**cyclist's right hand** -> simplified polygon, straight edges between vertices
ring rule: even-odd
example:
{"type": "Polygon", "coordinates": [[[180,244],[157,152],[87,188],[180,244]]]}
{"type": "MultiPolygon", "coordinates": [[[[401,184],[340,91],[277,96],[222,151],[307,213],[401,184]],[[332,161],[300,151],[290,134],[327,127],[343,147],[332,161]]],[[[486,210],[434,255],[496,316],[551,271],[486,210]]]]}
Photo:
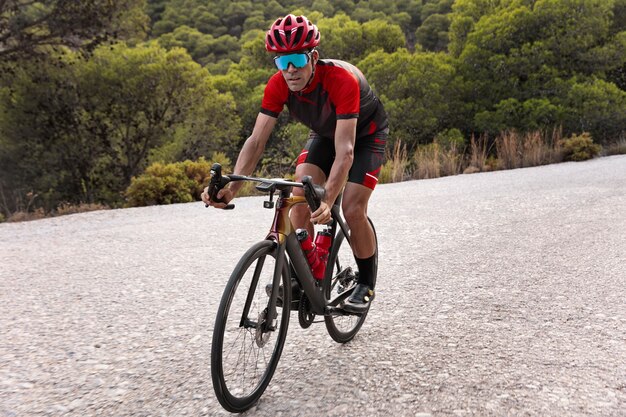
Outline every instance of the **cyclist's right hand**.
{"type": "Polygon", "coordinates": [[[211,201],[209,194],[209,187],[206,187],[201,195],[202,200],[207,206],[211,206],[222,209],[226,208],[229,204],[235,197],[234,193],[227,187],[220,189],[217,194],[217,198],[222,201],[211,201]]]}

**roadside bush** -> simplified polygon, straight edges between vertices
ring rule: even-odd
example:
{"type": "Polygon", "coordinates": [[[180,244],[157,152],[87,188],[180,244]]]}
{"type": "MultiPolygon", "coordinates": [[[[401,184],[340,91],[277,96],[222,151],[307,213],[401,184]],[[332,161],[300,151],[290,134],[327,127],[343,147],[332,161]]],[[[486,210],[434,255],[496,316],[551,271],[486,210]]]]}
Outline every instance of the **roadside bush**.
{"type": "MultiPolygon", "coordinates": [[[[187,160],[180,162],[165,164],[157,162],[149,166],[143,174],[132,179],[131,184],[124,193],[127,200],[127,206],[141,206],[192,202],[200,200],[201,193],[208,184],[210,177],[210,172],[213,162],[207,161],[203,156],[196,161],[187,160]]],[[[221,163],[224,173],[230,172],[231,160],[222,153],[216,152],[211,157],[212,161],[221,163]]]]}
{"type": "Polygon", "coordinates": [[[190,192],[194,201],[200,200],[202,191],[206,185],[207,187],[210,177],[210,172],[212,164],[208,163],[202,156],[198,161],[193,161],[187,160],[180,163],[186,177],[192,180],[194,185],[190,192]]]}
{"type": "Polygon", "coordinates": [[[463,152],[465,147],[465,141],[464,137],[462,133],[459,129],[454,128],[445,130],[437,134],[434,140],[434,142],[440,145],[443,149],[448,150],[454,149],[458,151],[463,152]]]}
{"type": "Polygon", "coordinates": [[[594,143],[590,133],[584,132],[580,135],[572,135],[571,137],[567,138],[562,141],[562,147],[564,154],[564,159],[567,161],[582,161],[594,158],[599,155],[602,149],[600,145],[594,143]]]}
{"type": "Polygon", "coordinates": [[[163,204],[184,203],[194,201],[193,195],[197,187],[196,182],[188,177],[185,172],[185,166],[183,162],[167,164],[155,163],[148,167],[145,172],[138,177],[133,177],[130,185],[125,193],[128,206],[145,206],[159,204],[163,204]]]}

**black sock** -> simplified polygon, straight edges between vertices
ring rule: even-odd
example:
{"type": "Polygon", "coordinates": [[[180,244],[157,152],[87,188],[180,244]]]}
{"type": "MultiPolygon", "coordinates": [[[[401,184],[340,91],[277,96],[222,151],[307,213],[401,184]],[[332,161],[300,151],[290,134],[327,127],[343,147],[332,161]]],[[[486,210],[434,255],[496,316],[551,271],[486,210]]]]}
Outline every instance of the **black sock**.
{"type": "Polygon", "coordinates": [[[375,267],[375,254],[370,257],[365,259],[355,258],[358,267],[359,273],[358,284],[363,284],[369,286],[370,289],[374,289],[375,267]]]}

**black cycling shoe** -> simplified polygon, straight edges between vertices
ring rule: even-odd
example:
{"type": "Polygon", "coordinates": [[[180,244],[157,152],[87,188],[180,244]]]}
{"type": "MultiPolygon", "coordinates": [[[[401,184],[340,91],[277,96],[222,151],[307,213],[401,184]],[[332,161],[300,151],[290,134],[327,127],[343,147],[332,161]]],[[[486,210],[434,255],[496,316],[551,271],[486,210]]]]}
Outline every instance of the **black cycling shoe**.
{"type": "Polygon", "coordinates": [[[357,313],[362,313],[366,311],[369,307],[372,301],[375,297],[375,293],[368,285],[364,284],[357,284],[357,285],[350,296],[343,304],[343,309],[348,312],[357,313]]]}
{"type": "MultiPolygon", "coordinates": [[[[302,292],[298,283],[294,278],[291,278],[291,288],[292,292],[291,301],[291,310],[299,310],[299,304],[302,292]]],[[[277,300],[277,307],[283,307],[283,296],[282,298],[283,291],[283,287],[284,286],[280,285],[277,300]]],[[[273,287],[272,283],[266,284],[265,290],[267,295],[270,296],[273,287]]]]}

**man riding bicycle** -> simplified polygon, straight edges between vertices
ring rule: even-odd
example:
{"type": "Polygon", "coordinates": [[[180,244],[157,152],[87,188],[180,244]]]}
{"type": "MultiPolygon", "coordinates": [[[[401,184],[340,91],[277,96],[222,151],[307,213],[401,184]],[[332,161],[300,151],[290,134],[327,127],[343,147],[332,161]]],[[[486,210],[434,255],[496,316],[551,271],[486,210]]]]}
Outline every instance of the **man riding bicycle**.
{"type": "MultiPolygon", "coordinates": [[[[305,176],[311,176],[315,184],[324,184],[326,193],[320,207],[312,213],[307,206],[299,205],[292,209],[291,218],[295,227],[306,227],[312,237],[314,223],[325,224],[331,219],[330,208],[343,188],[342,211],[350,229],[354,255],[359,271],[358,285],[343,306],[346,310],[357,312],[366,311],[374,295],[375,253],[375,236],[367,217],[368,201],[377,183],[389,130],[387,117],[382,105],[358,68],[344,61],[319,58],[319,53],[315,48],[320,42],[319,29],[305,17],[290,14],[276,20],[266,34],[265,43],[267,51],[274,54],[274,62],[279,71],[271,77],[265,89],[260,112],[257,117],[252,133],[241,149],[233,173],[241,175],[251,175],[256,167],[280,113],[286,105],[291,115],[311,129],[308,140],[297,160],[296,180],[300,181],[305,176]]],[[[224,208],[236,195],[242,183],[233,182],[218,193],[219,202],[210,200],[206,188],[202,196],[202,201],[217,208],[224,208]]],[[[294,195],[303,195],[303,189],[295,188],[294,195]]]]}

